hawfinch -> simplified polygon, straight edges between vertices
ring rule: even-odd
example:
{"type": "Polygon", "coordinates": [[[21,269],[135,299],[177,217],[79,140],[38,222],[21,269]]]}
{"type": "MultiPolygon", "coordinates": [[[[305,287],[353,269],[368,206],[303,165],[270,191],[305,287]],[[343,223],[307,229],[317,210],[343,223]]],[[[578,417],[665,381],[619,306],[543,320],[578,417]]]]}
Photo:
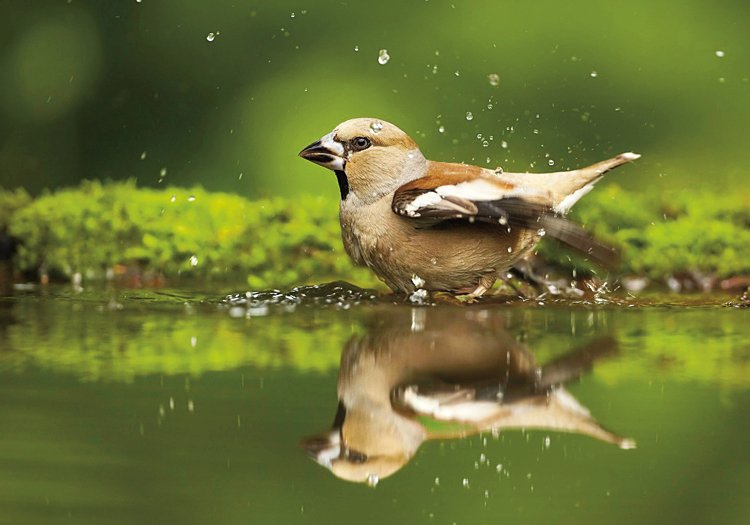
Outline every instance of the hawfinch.
{"type": "Polygon", "coordinates": [[[602,337],[539,368],[532,353],[505,330],[503,318],[472,311],[458,312],[448,308],[413,308],[411,319],[403,311],[379,313],[365,335],[353,338],[346,346],[342,355],[338,383],[338,408],[331,430],[302,440],[302,446],[311,457],[344,480],[373,484],[401,469],[415,454],[422,443],[430,439],[454,439],[489,431],[495,433],[509,429],[545,429],[583,434],[626,449],[636,446],[632,440],[617,436],[600,426],[590,414],[562,385],[578,377],[598,359],[616,351],[616,342],[602,337]]]}
{"type": "Polygon", "coordinates": [[[531,252],[541,236],[546,235],[564,243],[606,266],[614,264],[617,255],[609,248],[597,242],[578,226],[563,218],[568,211],[609,170],[640,157],[634,153],[624,153],[591,166],[571,171],[539,174],[511,173],[464,164],[428,161],[413,140],[395,125],[374,118],[358,118],[343,122],[331,132],[301,151],[300,156],[335,172],[340,190],[340,221],[345,250],[355,263],[368,266],[395,292],[411,293],[418,289],[480,296],[492,286],[498,276],[531,252]]]}

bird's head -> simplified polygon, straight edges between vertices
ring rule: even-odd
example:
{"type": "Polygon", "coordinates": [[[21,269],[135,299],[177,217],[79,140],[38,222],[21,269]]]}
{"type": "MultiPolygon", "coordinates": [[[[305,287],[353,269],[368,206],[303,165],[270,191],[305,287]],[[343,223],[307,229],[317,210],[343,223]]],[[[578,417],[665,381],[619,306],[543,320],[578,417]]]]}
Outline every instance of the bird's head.
{"type": "Polygon", "coordinates": [[[385,405],[364,400],[368,395],[358,401],[356,406],[345,407],[340,400],[332,430],[306,438],[302,441],[301,446],[309,456],[340,478],[348,481],[372,484],[395,473],[408,463],[424,440],[426,435],[422,423],[394,411],[390,405],[386,392],[385,405]]]}
{"type": "Polygon", "coordinates": [[[373,118],[356,118],[341,123],[331,132],[302,150],[299,156],[336,172],[343,201],[351,191],[364,201],[374,200],[392,191],[400,185],[422,175],[425,169],[426,161],[415,142],[404,132],[396,126],[385,121],[373,118]]]}

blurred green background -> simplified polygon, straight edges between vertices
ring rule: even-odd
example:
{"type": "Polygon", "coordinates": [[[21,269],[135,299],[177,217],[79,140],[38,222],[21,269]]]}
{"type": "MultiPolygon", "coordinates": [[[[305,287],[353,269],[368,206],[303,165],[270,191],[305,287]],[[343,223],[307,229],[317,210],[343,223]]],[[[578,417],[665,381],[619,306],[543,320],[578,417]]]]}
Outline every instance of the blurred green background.
{"type": "Polygon", "coordinates": [[[631,149],[645,155],[638,165],[615,177],[625,188],[649,191],[745,186],[750,151],[744,144],[750,130],[750,48],[746,25],[750,4],[741,1],[595,2],[591,0],[518,2],[502,1],[261,2],[230,0],[32,1],[4,0],[0,30],[0,183],[7,188],[22,186],[32,191],[74,184],[85,178],[136,179],[141,186],[202,184],[209,190],[233,191],[250,197],[274,194],[327,193],[336,202],[336,179],[296,157],[297,151],[351,116],[376,116],[396,123],[419,142],[428,157],[522,170],[569,168],[631,149]],[[378,59],[380,49],[386,49],[391,59],[382,65],[378,59]]]}

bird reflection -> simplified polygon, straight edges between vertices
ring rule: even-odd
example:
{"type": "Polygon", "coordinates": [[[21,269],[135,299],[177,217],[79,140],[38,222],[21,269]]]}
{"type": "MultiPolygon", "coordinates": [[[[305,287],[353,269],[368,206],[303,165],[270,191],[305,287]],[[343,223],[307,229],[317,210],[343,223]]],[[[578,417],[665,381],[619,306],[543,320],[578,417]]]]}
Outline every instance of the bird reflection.
{"type": "Polygon", "coordinates": [[[366,334],[349,340],[343,351],[338,382],[338,407],[331,431],[303,439],[302,446],[309,455],[342,479],[373,484],[399,470],[410,460],[424,440],[461,438],[484,431],[496,432],[511,429],[544,429],[583,434],[626,449],[636,446],[632,440],[620,437],[603,428],[562,385],[578,377],[598,359],[617,352],[616,341],[609,337],[596,339],[542,366],[538,365],[531,351],[517,341],[505,328],[503,318],[481,310],[441,308],[414,308],[409,316],[405,310],[375,314],[366,334]]]}

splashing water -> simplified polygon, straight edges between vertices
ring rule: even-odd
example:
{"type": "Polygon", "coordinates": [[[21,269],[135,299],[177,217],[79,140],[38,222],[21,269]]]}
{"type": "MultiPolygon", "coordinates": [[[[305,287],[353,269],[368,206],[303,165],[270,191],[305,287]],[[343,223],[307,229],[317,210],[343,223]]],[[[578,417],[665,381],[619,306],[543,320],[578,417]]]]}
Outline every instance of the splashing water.
{"type": "Polygon", "coordinates": [[[267,314],[269,307],[278,307],[282,310],[292,309],[298,305],[313,306],[332,306],[345,309],[363,302],[369,302],[377,299],[377,295],[372,291],[360,288],[342,281],[336,281],[329,283],[318,285],[296,287],[287,292],[283,292],[279,290],[253,291],[231,294],[225,297],[220,305],[236,313],[241,309],[245,309],[249,313],[263,311],[267,314]]]}
{"type": "Polygon", "coordinates": [[[387,64],[390,59],[390,55],[386,49],[380,49],[379,51],[378,58],[378,64],[383,65],[387,64]]]}

